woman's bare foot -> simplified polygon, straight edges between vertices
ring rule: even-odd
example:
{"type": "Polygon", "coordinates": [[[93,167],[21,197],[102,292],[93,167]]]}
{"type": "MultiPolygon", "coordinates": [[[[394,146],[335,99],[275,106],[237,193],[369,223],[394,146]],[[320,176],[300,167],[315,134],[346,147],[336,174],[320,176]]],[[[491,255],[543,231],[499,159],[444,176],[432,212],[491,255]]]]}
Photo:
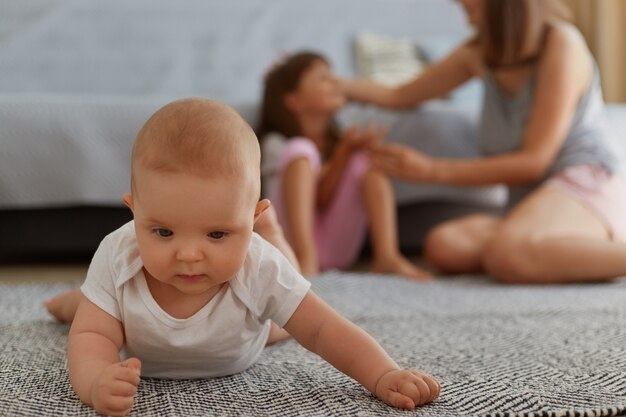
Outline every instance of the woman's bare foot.
{"type": "Polygon", "coordinates": [[[369,271],[376,273],[384,273],[400,275],[411,279],[423,281],[432,279],[433,275],[428,271],[419,268],[402,255],[395,257],[375,260],[371,266],[369,271]]]}
{"type": "Polygon", "coordinates": [[[72,322],[82,297],[80,289],[76,288],[76,289],[65,292],[50,299],[45,302],[45,306],[48,312],[58,320],[65,323],[70,323],[72,322]]]}

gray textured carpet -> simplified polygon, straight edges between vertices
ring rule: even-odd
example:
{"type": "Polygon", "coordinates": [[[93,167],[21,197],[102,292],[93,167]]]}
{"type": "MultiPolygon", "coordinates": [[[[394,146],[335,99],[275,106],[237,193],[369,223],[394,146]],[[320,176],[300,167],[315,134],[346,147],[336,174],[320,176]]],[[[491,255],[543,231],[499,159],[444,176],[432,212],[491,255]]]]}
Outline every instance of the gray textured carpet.
{"type": "MultiPolygon", "coordinates": [[[[438,377],[442,383],[442,395],[436,402],[411,413],[393,409],[374,398],[360,386],[290,340],[268,348],[256,365],[241,374],[212,380],[174,381],[142,379],[132,416],[255,416],[259,415],[306,416],[354,415],[359,416],[605,416],[626,415],[626,282],[569,286],[527,287],[500,286],[483,279],[469,277],[421,284],[388,277],[328,274],[314,281],[314,289],[338,310],[371,333],[401,366],[419,368],[438,377]]],[[[69,385],[64,359],[67,327],[50,320],[42,307],[42,300],[65,289],[68,285],[5,285],[0,285],[0,416],[73,416],[96,415],[75,397],[69,385]]]]}

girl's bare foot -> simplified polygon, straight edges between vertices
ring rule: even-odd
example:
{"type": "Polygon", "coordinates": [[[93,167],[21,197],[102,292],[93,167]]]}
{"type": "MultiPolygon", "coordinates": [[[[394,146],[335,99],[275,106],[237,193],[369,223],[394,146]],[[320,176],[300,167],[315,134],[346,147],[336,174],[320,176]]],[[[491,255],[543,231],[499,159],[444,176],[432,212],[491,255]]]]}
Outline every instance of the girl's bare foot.
{"type": "Polygon", "coordinates": [[[408,259],[401,255],[398,256],[382,259],[375,260],[370,268],[371,272],[378,273],[383,273],[400,275],[411,279],[423,281],[432,279],[433,275],[428,271],[422,269],[411,263],[408,259]]]}
{"type": "Polygon", "coordinates": [[[76,288],[76,289],[65,292],[50,299],[45,302],[45,306],[48,312],[58,320],[65,323],[70,323],[72,322],[82,297],[80,289],[76,288]]]}

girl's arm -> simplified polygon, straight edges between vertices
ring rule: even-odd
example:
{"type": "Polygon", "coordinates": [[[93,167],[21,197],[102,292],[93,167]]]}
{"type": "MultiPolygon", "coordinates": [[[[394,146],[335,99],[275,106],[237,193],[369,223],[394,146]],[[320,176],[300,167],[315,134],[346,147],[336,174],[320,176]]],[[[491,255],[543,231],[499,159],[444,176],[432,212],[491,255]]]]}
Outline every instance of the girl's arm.
{"type": "Polygon", "coordinates": [[[71,385],[79,398],[86,404],[92,406],[97,412],[108,415],[125,415],[129,413],[133,403],[137,385],[140,380],[140,362],[136,359],[129,359],[120,364],[119,352],[125,339],[121,322],[108,314],[83,296],[70,330],[68,341],[68,366],[71,385]]]}
{"type": "Polygon", "coordinates": [[[466,42],[451,52],[448,56],[426,68],[417,78],[396,88],[387,87],[365,79],[343,80],[343,88],[350,99],[389,108],[404,108],[416,106],[429,99],[442,96],[448,93],[480,73],[481,69],[479,62],[477,49],[466,42]]]}
{"type": "Polygon", "coordinates": [[[517,151],[495,156],[473,159],[433,159],[415,150],[398,145],[390,145],[382,147],[375,152],[375,160],[378,166],[390,174],[409,181],[443,183],[461,185],[482,185],[502,183],[511,184],[529,183],[541,180],[553,162],[562,146],[572,122],[578,101],[590,82],[591,64],[588,53],[579,34],[573,29],[559,26],[550,32],[545,48],[543,57],[538,67],[536,91],[533,106],[530,112],[521,148],[517,151]]]}
{"type": "Polygon", "coordinates": [[[318,207],[323,208],[329,204],[341,180],[352,150],[350,146],[344,141],[340,141],[328,162],[322,165],[317,187],[316,203],[318,207]]]}
{"type": "Polygon", "coordinates": [[[371,149],[375,144],[380,143],[387,132],[387,129],[370,124],[362,131],[358,126],[354,126],[345,131],[330,159],[322,168],[318,181],[316,202],[318,207],[325,208],[331,200],[343,176],[347,164],[353,152],[359,150],[371,149]]]}
{"type": "Polygon", "coordinates": [[[418,371],[403,371],[398,366],[371,336],[354,324],[342,317],[310,290],[284,327],[302,346],[319,355],[340,371],[355,379],[371,392],[389,404],[397,407],[410,409],[434,400],[439,394],[439,384],[432,378],[418,371]]]}

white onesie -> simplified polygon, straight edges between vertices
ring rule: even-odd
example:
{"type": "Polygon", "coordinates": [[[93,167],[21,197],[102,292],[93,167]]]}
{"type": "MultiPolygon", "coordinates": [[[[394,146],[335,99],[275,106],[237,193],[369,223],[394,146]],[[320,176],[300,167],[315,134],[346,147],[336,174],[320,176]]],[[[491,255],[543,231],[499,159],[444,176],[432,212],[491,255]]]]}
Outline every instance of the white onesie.
{"type": "Polygon", "coordinates": [[[142,376],[165,378],[199,378],[223,376],[240,372],[252,365],[264,349],[272,320],[281,327],[288,321],[310,288],[310,282],[300,275],[277,249],[254,232],[243,267],[209,302],[191,317],[184,319],[174,318],[161,309],[150,293],[143,272],[136,241],[134,225],[131,221],[104,238],[92,259],[82,291],[89,300],[123,323],[125,340],[122,357],[138,357],[142,362],[142,376]]]}

